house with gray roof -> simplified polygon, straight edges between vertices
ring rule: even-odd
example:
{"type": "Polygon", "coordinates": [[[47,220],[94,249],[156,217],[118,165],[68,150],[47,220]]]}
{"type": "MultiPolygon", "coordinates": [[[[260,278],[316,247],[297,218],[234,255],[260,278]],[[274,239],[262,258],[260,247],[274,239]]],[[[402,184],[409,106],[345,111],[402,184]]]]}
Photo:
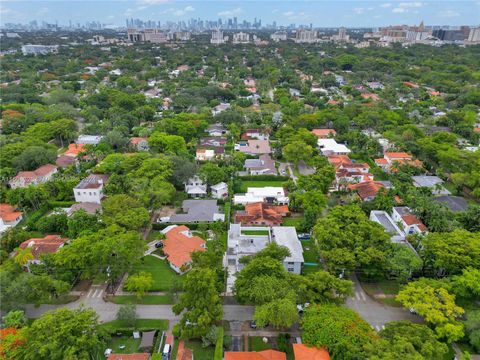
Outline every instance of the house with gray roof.
{"type": "Polygon", "coordinates": [[[162,222],[183,223],[199,223],[219,221],[225,221],[225,214],[221,213],[218,205],[217,204],[217,200],[185,200],[182,204],[182,209],[183,213],[175,214],[167,218],[162,218],[162,222]]]}
{"type": "Polygon", "coordinates": [[[412,176],[413,184],[416,187],[425,187],[431,189],[433,195],[448,195],[452,194],[445,188],[443,186],[444,181],[437,176],[422,175],[420,176],[412,176]]]}
{"type": "Polygon", "coordinates": [[[244,166],[246,170],[249,175],[278,175],[277,170],[275,166],[275,162],[269,154],[260,155],[259,159],[246,159],[244,166]]]}
{"type": "Polygon", "coordinates": [[[463,197],[446,195],[442,195],[442,196],[435,197],[434,196],[433,201],[443,204],[453,212],[461,212],[466,210],[468,206],[467,202],[463,197]]]}

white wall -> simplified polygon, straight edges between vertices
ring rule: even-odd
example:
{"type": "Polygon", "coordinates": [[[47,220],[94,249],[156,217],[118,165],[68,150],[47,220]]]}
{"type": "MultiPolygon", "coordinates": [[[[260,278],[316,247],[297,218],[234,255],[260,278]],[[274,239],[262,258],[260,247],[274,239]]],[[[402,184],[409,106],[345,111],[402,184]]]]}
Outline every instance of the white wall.
{"type": "Polygon", "coordinates": [[[103,192],[102,189],[74,189],[74,194],[76,203],[77,202],[90,202],[100,204],[103,196],[103,192]]]}

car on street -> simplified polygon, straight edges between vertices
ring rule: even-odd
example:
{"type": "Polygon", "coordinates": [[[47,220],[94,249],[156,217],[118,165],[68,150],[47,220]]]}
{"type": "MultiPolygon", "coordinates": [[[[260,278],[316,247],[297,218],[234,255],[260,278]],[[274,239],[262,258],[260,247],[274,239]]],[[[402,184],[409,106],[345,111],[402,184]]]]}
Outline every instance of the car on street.
{"type": "Polygon", "coordinates": [[[255,329],[257,328],[257,325],[255,320],[251,320],[253,321],[250,321],[250,328],[255,329]]]}

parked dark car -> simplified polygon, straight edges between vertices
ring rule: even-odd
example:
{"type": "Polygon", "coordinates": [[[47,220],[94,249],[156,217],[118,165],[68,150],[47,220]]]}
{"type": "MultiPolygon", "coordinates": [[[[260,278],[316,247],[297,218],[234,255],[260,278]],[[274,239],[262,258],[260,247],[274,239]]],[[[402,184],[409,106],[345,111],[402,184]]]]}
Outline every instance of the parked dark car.
{"type": "Polygon", "coordinates": [[[155,246],[157,248],[162,248],[164,245],[162,241],[160,241],[156,243],[155,246]]]}

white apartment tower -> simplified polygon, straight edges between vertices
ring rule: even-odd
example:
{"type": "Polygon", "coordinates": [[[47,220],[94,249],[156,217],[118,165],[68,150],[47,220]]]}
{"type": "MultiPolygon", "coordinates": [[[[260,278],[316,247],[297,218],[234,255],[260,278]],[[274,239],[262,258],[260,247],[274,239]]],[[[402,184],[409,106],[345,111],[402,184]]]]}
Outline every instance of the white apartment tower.
{"type": "Polygon", "coordinates": [[[226,40],[221,29],[216,29],[212,31],[212,33],[210,43],[216,45],[225,44],[226,40]]]}
{"type": "Polygon", "coordinates": [[[313,43],[317,42],[317,31],[313,30],[304,29],[300,29],[296,31],[295,42],[298,43],[313,43]]]}

